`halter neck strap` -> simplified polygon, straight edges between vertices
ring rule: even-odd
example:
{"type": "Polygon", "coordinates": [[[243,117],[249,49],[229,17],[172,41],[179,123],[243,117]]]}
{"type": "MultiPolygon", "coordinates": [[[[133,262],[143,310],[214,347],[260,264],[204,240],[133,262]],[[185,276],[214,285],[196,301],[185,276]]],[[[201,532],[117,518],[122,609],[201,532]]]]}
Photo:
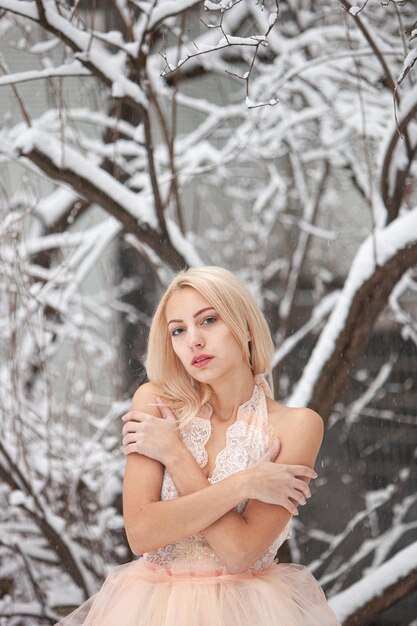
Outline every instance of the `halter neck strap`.
{"type": "Polygon", "coordinates": [[[265,394],[267,396],[271,398],[273,397],[272,391],[270,386],[266,379],[265,374],[262,373],[260,374],[255,375],[254,379],[255,383],[261,387],[265,394]]]}

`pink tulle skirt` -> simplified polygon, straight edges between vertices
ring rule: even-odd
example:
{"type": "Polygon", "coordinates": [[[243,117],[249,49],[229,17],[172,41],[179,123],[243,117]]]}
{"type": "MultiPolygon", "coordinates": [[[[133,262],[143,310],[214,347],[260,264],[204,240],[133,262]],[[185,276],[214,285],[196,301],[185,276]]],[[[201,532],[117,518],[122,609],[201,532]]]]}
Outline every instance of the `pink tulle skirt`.
{"type": "Polygon", "coordinates": [[[259,573],[227,574],[215,571],[199,570],[183,570],[174,572],[152,564],[142,558],[131,563],[117,567],[108,576],[99,592],[71,614],[59,622],[57,626],[258,626],[341,626],[327,603],[325,596],[320,586],[306,567],[294,564],[274,564],[259,573]]]}

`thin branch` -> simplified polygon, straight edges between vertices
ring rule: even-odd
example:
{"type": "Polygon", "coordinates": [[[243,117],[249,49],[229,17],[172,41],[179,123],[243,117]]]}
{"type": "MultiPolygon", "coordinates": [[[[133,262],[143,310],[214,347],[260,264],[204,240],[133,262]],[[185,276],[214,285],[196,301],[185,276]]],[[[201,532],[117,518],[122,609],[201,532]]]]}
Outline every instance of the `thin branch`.
{"type": "MultiPolygon", "coordinates": [[[[32,124],[29,112],[27,109],[23,99],[19,91],[13,83],[11,85],[12,90],[17,101],[23,118],[27,126],[31,128],[32,124]]],[[[0,68],[4,74],[9,74],[8,69],[1,55],[0,57],[0,68]]],[[[2,80],[0,77],[0,85],[2,84],[1,81],[2,80]]]]}
{"type": "Polygon", "coordinates": [[[167,228],[166,225],[163,205],[159,188],[158,176],[154,158],[154,151],[151,124],[150,118],[147,111],[143,111],[143,123],[145,135],[145,148],[147,153],[147,157],[149,170],[149,175],[153,192],[155,208],[159,226],[164,237],[168,238],[167,228]]]}

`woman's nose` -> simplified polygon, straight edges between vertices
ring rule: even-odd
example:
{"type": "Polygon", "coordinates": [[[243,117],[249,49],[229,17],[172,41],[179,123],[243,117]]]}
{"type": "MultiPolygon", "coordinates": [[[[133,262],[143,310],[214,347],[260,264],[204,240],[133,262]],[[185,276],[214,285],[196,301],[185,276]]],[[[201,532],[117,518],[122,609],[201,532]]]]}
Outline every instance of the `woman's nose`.
{"type": "Polygon", "coordinates": [[[193,329],[188,331],[188,341],[189,347],[193,348],[202,347],[204,342],[200,332],[198,329],[193,329]]]}

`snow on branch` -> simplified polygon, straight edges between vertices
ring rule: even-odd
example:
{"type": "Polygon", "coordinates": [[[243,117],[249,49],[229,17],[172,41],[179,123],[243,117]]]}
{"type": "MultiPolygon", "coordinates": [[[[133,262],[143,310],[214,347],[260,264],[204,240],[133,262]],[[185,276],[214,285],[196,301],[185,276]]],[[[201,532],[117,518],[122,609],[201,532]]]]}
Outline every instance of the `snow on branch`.
{"type": "Polygon", "coordinates": [[[41,225],[47,228],[51,227],[56,222],[63,217],[74,204],[78,200],[78,196],[66,188],[61,187],[56,189],[51,193],[43,197],[38,203],[34,214],[38,221],[36,223],[37,228],[32,227],[31,232],[32,236],[36,234],[40,229],[41,225]]]}
{"type": "Polygon", "coordinates": [[[378,605],[378,613],[406,594],[409,588],[416,584],[417,578],[417,542],[415,542],[400,551],[391,558],[360,580],[331,598],[329,603],[341,622],[346,626],[352,626],[361,622],[365,617],[369,620],[374,613],[374,605],[378,605]]]}
{"type": "Polygon", "coordinates": [[[48,68],[41,70],[33,70],[22,72],[18,72],[13,74],[9,74],[0,77],[0,86],[15,84],[36,80],[54,77],[83,76],[92,76],[91,71],[85,67],[78,61],[73,61],[73,62],[52,68],[48,68]]]}
{"type": "Polygon", "coordinates": [[[417,82],[401,100],[401,105],[396,112],[395,122],[390,125],[385,134],[386,139],[381,146],[379,159],[381,164],[381,194],[386,210],[386,222],[392,221],[397,215],[400,207],[402,196],[400,192],[403,186],[405,175],[409,170],[413,161],[415,152],[415,138],[413,142],[408,136],[408,127],[414,122],[417,111],[417,82]]]}
{"type": "MultiPolygon", "coordinates": [[[[417,207],[411,211],[398,218],[384,229],[374,231],[362,244],[356,255],[347,278],[336,305],[329,319],[322,332],[309,361],[289,400],[292,406],[307,406],[312,398],[314,388],[336,347],[338,340],[346,328],[347,319],[352,310],[355,299],[360,290],[379,268],[383,268],[390,260],[412,247],[417,248],[417,207]]],[[[405,266],[404,271],[409,268],[405,266]]]]}
{"type": "MultiPolygon", "coordinates": [[[[212,72],[222,74],[228,65],[226,58],[228,46],[214,54],[210,55],[205,54],[218,43],[219,36],[216,30],[221,27],[222,31],[234,36],[248,17],[248,10],[247,5],[239,0],[235,7],[230,1],[227,10],[222,11],[219,5],[216,10],[220,10],[221,16],[219,24],[205,24],[205,30],[194,37],[189,41],[185,41],[183,36],[178,43],[153,53],[148,58],[148,67],[152,69],[154,82],[160,73],[160,60],[161,56],[166,60],[176,59],[167,64],[167,69],[170,65],[175,69],[178,60],[184,60],[190,53],[205,49],[206,53],[195,59],[190,57],[187,62],[187,66],[181,72],[182,78],[197,72],[207,73],[212,72]]],[[[169,74],[165,80],[160,82],[162,86],[171,80],[169,74]]],[[[142,30],[146,28],[146,24],[142,24],[142,30]]],[[[144,17],[141,22],[146,22],[144,17]]],[[[173,70],[166,73],[170,74],[173,70]]]]}
{"type": "Polygon", "coordinates": [[[166,18],[174,17],[195,6],[201,3],[201,0],[170,0],[153,7],[150,16],[148,26],[148,30],[153,30],[159,26],[166,18]]]}
{"type": "Polygon", "coordinates": [[[354,422],[358,420],[363,411],[371,402],[375,397],[379,390],[385,385],[391,374],[395,363],[398,357],[391,357],[390,360],[382,365],[378,373],[371,383],[362,395],[359,396],[348,408],[345,423],[345,430],[349,430],[354,422]]]}
{"type": "MultiPolygon", "coordinates": [[[[85,122],[92,125],[106,129],[110,129],[119,133],[131,139],[137,144],[144,145],[143,132],[143,128],[140,126],[135,126],[125,120],[117,118],[113,116],[100,111],[91,110],[86,108],[71,108],[66,113],[67,119],[78,122],[85,122]]],[[[58,109],[55,113],[57,120],[59,117],[59,112],[58,109]]],[[[48,115],[52,114],[52,110],[48,110],[48,115]]]]}
{"type": "Polygon", "coordinates": [[[417,61],[417,48],[414,48],[408,53],[404,61],[403,68],[401,73],[397,79],[396,87],[398,87],[403,81],[417,61]]]}
{"type": "Polygon", "coordinates": [[[43,162],[45,166],[47,162],[51,164],[56,177],[60,177],[70,183],[82,195],[103,206],[122,221],[139,224],[141,228],[158,228],[154,212],[149,205],[144,204],[143,199],[140,207],[137,195],[101,168],[73,148],[63,144],[52,136],[36,128],[31,128],[20,134],[15,143],[15,148],[20,156],[24,156],[31,159],[36,164],[43,162]]]}
{"type": "Polygon", "coordinates": [[[94,161],[68,145],[62,143],[52,135],[37,128],[29,128],[20,133],[14,143],[15,152],[21,157],[26,157],[51,178],[69,184],[76,194],[92,203],[97,204],[116,218],[123,225],[124,229],[140,238],[144,243],[159,251],[165,262],[176,267],[185,266],[181,248],[177,249],[161,233],[155,212],[145,194],[136,194],[103,169],[94,161]]]}
{"type": "Polygon", "coordinates": [[[35,1],[17,0],[1,0],[0,4],[0,8],[13,13],[30,19],[35,21],[39,21],[39,15],[37,7],[35,1]]]}
{"type": "Polygon", "coordinates": [[[333,309],[336,302],[340,294],[339,289],[325,296],[322,300],[313,310],[310,318],[307,323],[290,336],[286,338],[275,352],[272,361],[272,368],[276,367],[287,355],[291,353],[304,337],[306,336],[326,318],[333,309]]]}
{"type": "Polygon", "coordinates": [[[139,84],[132,81],[126,76],[125,67],[126,53],[110,54],[102,43],[91,33],[81,30],[74,25],[70,19],[70,15],[66,16],[59,14],[54,0],[40,0],[39,4],[40,10],[22,12],[18,10],[19,4],[36,6],[34,3],[19,2],[15,3],[10,0],[0,0],[0,8],[17,12],[38,22],[47,30],[63,40],[74,52],[77,59],[110,87],[115,98],[125,98],[134,104],[147,109],[148,103],[147,98],[139,84]]]}
{"type": "Polygon", "coordinates": [[[396,320],[402,327],[402,335],[404,339],[412,339],[417,346],[417,322],[410,313],[400,303],[401,298],[407,290],[417,292],[417,285],[410,270],[408,273],[406,273],[395,287],[390,296],[389,303],[390,307],[394,314],[396,320]]]}
{"type": "MultiPolygon", "coordinates": [[[[209,52],[210,56],[209,64],[213,68],[218,58],[222,58],[222,52],[230,48],[239,48],[238,56],[244,56],[245,48],[254,49],[250,59],[246,59],[248,69],[244,72],[238,71],[234,68],[219,67],[220,71],[224,71],[245,83],[247,109],[253,109],[276,105],[279,100],[275,96],[266,100],[254,101],[250,96],[249,83],[254,72],[255,64],[260,49],[267,47],[269,44],[267,39],[277,20],[279,11],[279,6],[276,0],[274,9],[268,13],[258,22],[262,25],[264,32],[260,34],[238,35],[233,26],[237,19],[226,19],[231,14],[235,15],[233,10],[238,5],[237,15],[242,16],[241,3],[240,2],[205,2],[205,9],[209,11],[217,11],[221,14],[218,23],[206,23],[202,20],[208,30],[208,36],[189,42],[188,47],[182,43],[177,49],[170,52],[159,52],[165,62],[165,67],[161,75],[165,77],[180,69],[184,64],[195,63],[195,60],[201,58],[202,65],[206,68],[205,58],[209,52]],[[174,54],[175,61],[170,60],[174,54]],[[215,34],[219,30],[217,38],[215,34]]],[[[262,4],[261,11],[266,9],[262,4]]]]}
{"type": "MultiPolygon", "coordinates": [[[[393,497],[399,492],[399,486],[390,484],[385,488],[377,491],[362,510],[356,512],[349,520],[345,527],[336,535],[324,533],[320,530],[306,528],[305,533],[317,538],[328,545],[321,553],[319,557],[309,565],[311,572],[320,579],[322,586],[342,580],[345,575],[360,563],[368,560],[378,547],[381,540],[378,536],[363,542],[361,546],[346,558],[337,560],[337,567],[332,567],[328,573],[319,575],[319,571],[330,563],[336,554],[343,551],[343,547],[356,532],[360,529],[374,516],[379,513],[386,503],[392,504],[393,497]]],[[[383,535],[382,541],[388,543],[391,549],[395,545],[398,535],[393,540],[391,527],[383,535]]],[[[400,526],[402,532],[404,526],[400,526]]]]}
{"type": "MultiPolygon", "coordinates": [[[[19,243],[19,259],[24,259],[43,251],[57,249],[64,250],[67,248],[74,248],[82,243],[87,237],[85,230],[78,232],[71,232],[65,231],[61,233],[53,233],[37,237],[32,237],[27,241],[19,243]]],[[[7,256],[7,252],[9,247],[6,242],[3,249],[3,258],[7,256]]],[[[96,231],[94,234],[95,237],[102,233],[96,231]]]]}
{"type": "Polygon", "coordinates": [[[194,266],[196,267],[205,265],[193,244],[181,233],[181,231],[176,222],[168,218],[166,221],[168,232],[173,245],[176,249],[182,253],[186,261],[190,266],[194,266]]]}
{"type": "Polygon", "coordinates": [[[33,484],[19,460],[9,453],[10,447],[8,442],[3,441],[0,445],[0,476],[16,492],[24,494],[24,509],[29,516],[50,542],[52,548],[60,558],[72,568],[74,580],[84,591],[87,597],[92,592],[91,581],[81,558],[81,549],[67,536],[63,535],[63,521],[50,508],[46,501],[33,484]]]}
{"type": "Polygon", "coordinates": [[[227,35],[223,35],[218,42],[213,45],[207,45],[200,43],[197,48],[197,51],[187,50],[185,58],[180,59],[174,64],[169,61],[166,55],[161,53],[166,63],[166,67],[161,74],[165,76],[177,70],[190,60],[209,53],[213,53],[234,46],[256,47],[263,46],[269,45],[264,35],[253,35],[249,37],[240,37],[227,35]]]}
{"type": "Polygon", "coordinates": [[[119,233],[122,227],[120,222],[111,217],[81,233],[71,233],[53,234],[21,244],[22,249],[21,258],[28,254],[33,254],[46,249],[60,245],[62,250],[67,246],[78,246],[65,265],[65,274],[60,266],[52,272],[47,283],[43,287],[38,289],[32,305],[28,305],[28,312],[36,310],[47,305],[55,310],[61,312],[65,318],[70,305],[86,278],[98,263],[106,250],[119,233]],[[64,278],[66,283],[62,285],[64,278]]]}
{"type": "Polygon", "coordinates": [[[21,623],[22,618],[29,617],[27,618],[35,619],[38,624],[38,620],[43,620],[47,619],[50,623],[56,622],[59,616],[51,611],[45,611],[44,607],[38,602],[15,602],[11,603],[10,598],[5,598],[0,601],[0,617],[8,620],[9,621],[14,618],[21,623]]]}

